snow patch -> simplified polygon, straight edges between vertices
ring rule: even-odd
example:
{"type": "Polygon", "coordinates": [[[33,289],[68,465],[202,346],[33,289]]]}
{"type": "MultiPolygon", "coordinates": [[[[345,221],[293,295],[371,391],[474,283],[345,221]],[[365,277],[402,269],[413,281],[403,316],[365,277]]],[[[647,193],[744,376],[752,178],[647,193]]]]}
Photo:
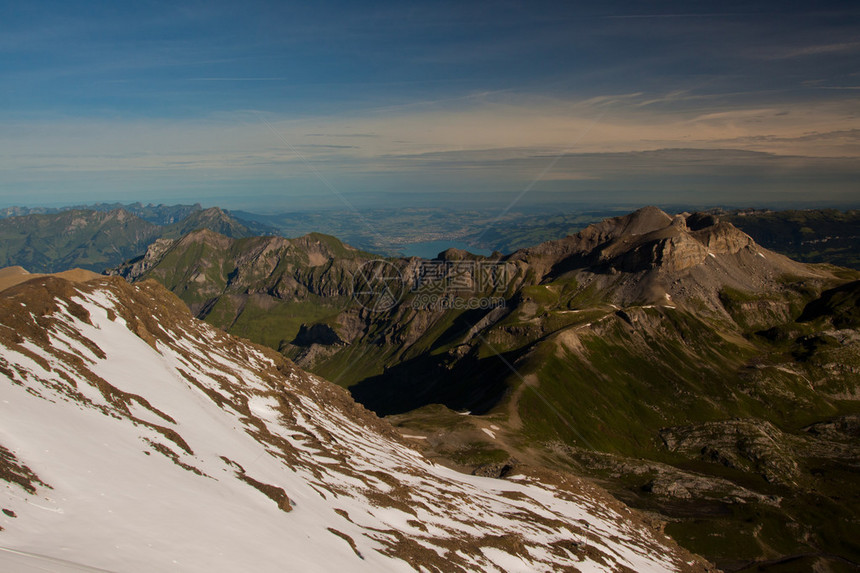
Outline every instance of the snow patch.
{"type": "MultiPolygon", "coordinates": [[[[0,345],[0,361],[15,379],[0,375],[0,442],[54,489],[38,486],[35,496],[10,486],[0,492],[0,505],[19,515],[0,535],[0,546],[32,556],[115,571],[281,571],[287,563],[290,569],[305,571],[413,571],[397,554],[394,531],[469,570],[529,571],[630,569],[642,572],[676,570],[678,564],[667,547],[597,500],[527,479],[503,480],[461,474],[430,462],[415,450],[372,429],[374,425],[338,405],[320,401],[330,391],[323,382],[296,371],[283,377],[263,353],[189,318],[151,346],[127,328],[125,321],[109,319],[120,303],[110,284],[73,299],[90,313],[92,325],[74,318],[63,304],[62,327],[49,333],[54,346],[43,347],[31,340],[21,346],[50,365],[48,369],[21,352],[0,345]],[[601,559],[548,552],[548,544],[585,535],[582,524],[588,524],[589,548],[601,559]],[[526,550],[517,554],[479,543],[480,539],[515,536],[526,550]],[[73,385],[97,408],[68,403],[73,385]],[[108,384],[115,394],[109,401],[92,381],[96,375],[108,384]],[[65,362],[61,350],[82,357],[82,363],[65,362]],[[89,348],[97,345],[104,358],[89,348]]],[[[23,556],[0,551],[0,570],[13,569],[23,556]]],[[[481,429],[494,440],[498,426],[481,429]]]]}

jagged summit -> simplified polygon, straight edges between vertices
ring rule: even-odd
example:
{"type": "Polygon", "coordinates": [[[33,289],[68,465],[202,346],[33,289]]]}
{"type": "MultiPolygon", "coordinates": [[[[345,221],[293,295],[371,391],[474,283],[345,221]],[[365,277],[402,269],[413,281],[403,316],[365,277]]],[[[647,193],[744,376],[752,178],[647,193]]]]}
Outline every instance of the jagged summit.
{"type": "MultiPolygon", "coordinates": [[[[142,259],[156,260],[170,249],[182,250],[193,245],[203,245],[216,249],[243,251],[242,261],[286,250],[304,253],[312,267],[318,265],[344,253],[358,253],[356,249],[331,236],[318,233],[312,233],[292,239],[276,236],[233,237],[208,227],[193,230],[175,239],[161,239],[151,245],[142,259]]],[[[111,270],[108,274],[119,274],[131,280],[139,279],[144,271],[132,266],[140,259],[136,259],[111,270]]]]}
{"type": "Polygon", "coordinates": [[[210,224],[218,222],[223,225],[232,226],[236,225],[236,221],[232,218],[222,209],[218,207],[210,207],[212,208],[203,209],[192,213],[185,219],[189,225],[198,224],[202,224],[211,230],[215,230],[210,224]]]}
{"type": "Polygon", "coordinates": [[[671,216],[655,208],[647,208],[617,220],[607,220],[603,225],[609,231],[601,231],[599,235],[608,239],[597,246],[597,262],[627,272],[656,269],[668,271],[681,271],[704,263],[709,255],[734,255],[745,249],[757,255],[761,251],[750,237],[729,223],[722,223],[716,218],[700,214],[671,216]],[[686,222],[691,219],[692,226],[686,222]]]}
{"type": "Polygon", "coordinates": [[[201,243],[208,244],[222,248],[227,246],[233,242],[233,238],[225,234],[207,227],[202,227],[189,232],[176,239],[178,244],[188,244],[201,243]]]}
{"type": "Polygon", "coordinates": [[[655,207],[646,207],[627,215],[608,219],[589,226],[575,235],[522,250],[511,255],[511,259],[528,260],[535,257],[545,257],[557,263],[566,257],[577,255],[590,265],[611,264],[617,258],[620,262],[632,252],[641,251],[643,246],[659,245],[658,249],[651,249],[654,255],[649,262],[658,267],[673,262],[672,256],[662,257],[664,244],[671,243],[675,244],[686,243],[691,239],[720,253],[734,253],[745,247],[753,247],[755,244],[750,237],[729,223],[721,223],[715,216],[698,213],[672,216],[655,207]]]}
{"type": "Polygon", "coordinates": [[[172,236],[178,236],[202,229],[206,229],[219,234],[235,238],[248,237],[257,234],[256,230],[249,227],[218,207],[209,208],[192,212],[184,219],[175,225],[171,232],[172,236]]]}
{"type": "Polygon", "coordinates": [[[480,259],[485,258],[480,255],[476,255],[471,253],[466,250],[453,247],[439,253],[436,258],[443,261],[459,261],[480,259]]]}
{"type": "Polygon", "coordinates": [[[523,473],[501,480],[463,475],[430,463],[400,439],[392,427],[354,403],[344,391],[295,367],[275,352],[232,337],[193,318],[180,301],[152,280],[133,285],[109,276],[77,284],[56,277],[41,277],[0,292],[0,473],[0,570],[31,558],[33,563],[128,571],[282,571],[285,567],[302,571],[513,570],[545,571],[574,570],[701,571],[707,567],[597,488],[565,475],[523,473]]]}
{"type": "MultiPolygon", "coordinates": [[[[363,263],[375,257],[344,244],[332,236],[315,233],[292,239],[275,236],[265,236],[234,239],[206,230],[197,230],[175,240],[159,240],[152,244],[144,255],[108,271],[111,275],[120,275],[132,282],[147,279],[155,279],[182,298],[198,318],[205,318],[222,327],[232,326],[245,335],[276,348],[293,338],[308,315],[283,306],[283,301],[300,301],[304,304],[322,307],[327,304],[325,299],[334,299],[341,309],[351,301],[353,277],[363,263]],[[269,322],[266,338],[262,339],[256,336],[261,322],[269,322]]],[[[310,314],[317,317],[321,311],[315,310],[310,314]]]]}
{"type": "Polygon", "coordinates": [[[625,235],[642,235],[665,228],[672,223],[673,217],[654,206],[646,206],[634,212],[624,216],[608,219],[596,225],[598,227],[602,227],[608,231],[610,235],[618,236],[625,235]]]}
{"type": "Polygon", "coordinates": [[[513,262],[522,261],[542,280],[550,280],[572,272],[588,283],[594,281],[602,289],[617,292],[617,301],[624,302],[668,294],[685,298],[693,295],[713,301],[718,291],[726,286],[749,291],[760,291],[773,287],[780,277],[788,275],[798,277],[821,275],[809,267],[762,248],[744,232],[712,215],[702,213],[670,215],[655,207],[646,207],[628,215],[612,218],[590,226],[574,235],[513,253],[506,259],[513,262]]]}

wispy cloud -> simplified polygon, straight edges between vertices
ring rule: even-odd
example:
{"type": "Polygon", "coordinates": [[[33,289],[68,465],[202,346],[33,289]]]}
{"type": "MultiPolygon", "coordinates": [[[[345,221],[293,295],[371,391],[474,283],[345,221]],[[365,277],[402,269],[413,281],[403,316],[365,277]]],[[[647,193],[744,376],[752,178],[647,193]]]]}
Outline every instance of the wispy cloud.
{"type": "Polygon", "coordinates": [[[303,135],[306,137],[327,137],[350,138],[377,138],[380,136],[377,134],[365,133],[308,133],[303,135]]]}
{"type": "Polygon", "coordinates": [[[839,43],[818,44],[796,47],[787,47],[769,52],[765,52],[762,56],[768,59],[789,59],[813,56],[860,53],[860,42],[837,42],[839,43]]]}
{"type": "Polygon", "coordinates": [[[748,17],[757,12],[753,11],[746,12],[705,12],[701,13],[691,12],[665,13],[652,13],[624,14],[603,16],[607,19],[616,19],[625,20],[630,19],[634,20],[651,19],[686,19],[736,17],[748,17]]]}
{"type": "Polygon", "coordinates": [[[290,81],[290,78],[284,77],[193,77],[188,79],[188,81],[211,82],[279,82],[290,81]]]}
{"type": "Polygon", "coordinates": [[[845,189],[843,164],[860,156],[856,135],[860,122],[855,83],[859,8],[851,5],[780,6],[777,18],[767,5],[741,9],[708,3],[678,9],[667,4],[501,3],[490,10],[481,2],[376,5],[261,2],[249,8],[228,2],[189,4],[117,3],[114,8],[33,1],[9,4],[0,21],[0,191],[18,197],[24,189],[52,188],[71,178],[81,185],[162,186],[171,180],[205,188],[218,182],[315,181],[313,170],[332,178],[342,177],[339,188],[457,188],[467,192],[512,187],[516,194],[537,179],[541,185],[652,185],[699,186],[692,174],[746,173],[757,182],[770,171],[786,174],[806,160],[805,177],[834,158],[845,189]],[[263,116],[304,159],[300,162],[259,120],[263,116]]]}
{"type": "MultiPolygon", "coordinates": [[[[657,152],[664,149],[722,151],[721,166],[726,158],[743,157],[745,166],[754,158],[772,165],[773,157],[860,157],[860,118],[850,116],[850,103],[836,101],[813,112],[804,106],[788,103],[774,108],[742,108],[683,114],[661,112],[641,103],[674,95],[631,94],[596,97],[578,102],[526,97],[473,100],[466,105],[425,109],[388,116],[373,113],[343,117],[278,118],[269,114],[269,122],[318,169],[333,173],[413,173],[417,177],[437,169],[483,171],[492,178],[491,171],[505,165],[505,178],[528,181],[540,164],[562,154],[580,158],[560,160],[545,176],[546,180],[593,180],[607,177],[607,172],[593,169],[581,160],[612,156],[612,168],[622,172],[647,174],[648,169],[640,170],[644,156],[629,154],[657,152]],[[325,143],[306,143],[311,138],[325,143]],[[737,156],[730,153],[754,152],[737,156]]],[[[0,131],[0,172],[100,172],[205,171],[214,178],[283,177],[302,174],[305,169],[261,124],[256,113],[221,114],[208,120],[164,121],[85,121],[6,123],[0,131]]]]}

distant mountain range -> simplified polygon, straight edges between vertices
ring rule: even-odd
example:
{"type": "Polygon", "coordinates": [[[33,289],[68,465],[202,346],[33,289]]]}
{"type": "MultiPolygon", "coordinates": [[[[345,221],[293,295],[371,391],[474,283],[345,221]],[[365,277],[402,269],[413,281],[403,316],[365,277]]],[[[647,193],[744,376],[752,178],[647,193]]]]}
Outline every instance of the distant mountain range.
{"type": "Polygon", "coordinates": [[[202,211],[203,207],[198,203],[191,205],[179,205],[149,204],[145,205],[138,202],[128,204],[116,203],[102,203],[55,208],[45,207],[26,207],[16,206],[0,209],[0,218],[19,216],[45,214],[57,214],[66,211],[95,211],[106,212],[122,210],[156,225],[169,225],[180,221],[196,211],[202,211]]]}
{"type": "Polygon", "coordinates": [[[860,270],[860,210],[839,211],[834,209],[774,211],[770,210],[752,210],[748,209],[728,212],[720,215],[755,238],[761,244],[797,260],[805,262],[825,262],[860,270]]]}
{"type": "Polygon", "coordinates": [[[390,419],[433,457],[485,475],[502,475],[522,462],[589,473],[629,504],[660,513],[670,521],[666,530],[683,545],[733,571],[789,561],[809,567],[860,560],[860,531],[856,466],[860,391],[860,331],[854,306],[860,292],[860,273],[845,268],[798,263],[761,246],[745,233],[713,213],[670,215],[652,207],[609,219],[564,238],[489,259],[450,249],[435,260],[390,259],[383,264],[373,255],[349,247],[332,237],[314,234],[291,240],[272,238],[231,239],[205,230],[152,245],[144,257],[114,270],[134,282],[155,278],[183,299],[199,318],[280,351],[311,371],[347,387],[359,402],[390,419]]]}
{"type": "MultiPolygon", "coordinates": [[[[211,229],[230,236],[273,235],[295,237],[314,232],[332,235],[359,249],[385,256],[394,256],[414,252],[413,246],[454,240],[480,253],[499,252],[505,254],[577,233],[589,225],[617,215],[620,211],[594,208],[568,213],[535,213],[527,211],[509,211],[501,214],[490,210],[457,211],[449,208],[430,208],[300,211],[275,214],[261,214],[242,211],[223,211],[248,230],[237,235],[217,228],[211,229]]],[[[860,258],[856,246],[860,231],[860,210],[814,209],[782,211],[759,209],[713,209],[707,211],[747,232],[758,244],[802,262],[831,263],[860,270],[860,258]]],[[[193,213],[204,211],[201,205],[170,205],[101,203],[93,205],[59,208],[8,207],[0,210],[0,219],[16,216],[47,214],[56,215],[66,211],[125,211],[147,222],[164,227],[178,224],[193,213]]],[[[5,262],[15,264],[24,263],[13,258],[5,262]]],[[[168,233],[169,238],[177,238],[176,233],[168,233]]],[[[34,224],[33,233],[40,232],[34,224]]],[[[57,269],[68,268],[58,264],[57,269]]],[[[85,246],[84,250],[96,251],[85,246]]]]}
{"type": "Polygon", "coordinates": [[[708,563],[682,549],[662,533],[654,519],[627,508],[593,484],[570,475],[523,466],[503,480],[463,475],[429,461],[386,423],[353,402],[344,390],[301,370],[275,352],[228,335],[192,317],[178,299],[152,280],[132,286],[120,279],[78,274],[70,280],[46,275],[0,290],[0,539],[0,571],[173,571],[252,572],[309,571],[573,571],[702,572],[714,570],[708,563]]]}
{"type": "Polygon", "coordinates": [[[131,207],[153,221],[142,218],[123,207],[110,210],[92,209],[81,210],[77,209],[59,211],[54,213],[18,215],[0,219],[0,266],[20,265],[33,272],[52,272],[78,267],[98,272],[143,254],[151,243],[159,238],[178,237],[197,229],[206,228],[231,237],[242,237],[275,232],[274,230],[258,223],[237,220],[219,208],[201,209],[197,206],[151,207],[131,207]]]}

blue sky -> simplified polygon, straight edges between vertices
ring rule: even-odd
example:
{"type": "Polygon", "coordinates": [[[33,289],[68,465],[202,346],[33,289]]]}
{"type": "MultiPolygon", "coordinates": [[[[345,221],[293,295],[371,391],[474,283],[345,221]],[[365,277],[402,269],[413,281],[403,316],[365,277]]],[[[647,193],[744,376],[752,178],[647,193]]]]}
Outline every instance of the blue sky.
{"type": "Polygon", "coordinates": [[[521,202],[768,204],[791,202],[857,204],[860,200],[860,11],[858,3],[764,2],[419,2],[33,2],[0,2],[0,205],[71,204],[96,201],[199,202],[237,208],[276,210],[322,205],[498,204],[522,195],[521,202]]]}

